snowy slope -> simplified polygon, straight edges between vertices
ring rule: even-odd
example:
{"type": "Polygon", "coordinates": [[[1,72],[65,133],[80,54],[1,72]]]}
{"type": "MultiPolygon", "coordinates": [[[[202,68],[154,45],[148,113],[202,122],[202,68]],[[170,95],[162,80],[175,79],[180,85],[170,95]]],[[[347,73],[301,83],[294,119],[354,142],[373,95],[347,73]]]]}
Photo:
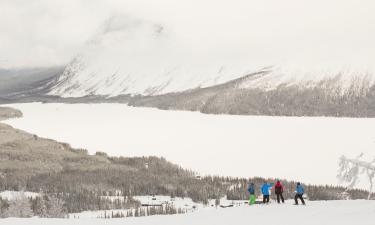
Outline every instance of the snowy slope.
{"type": "Polygon", "coordinates": [[[305,88],[310,88],[318,87],[322,88],[333,95],[343,95],[349,92],[349,91],[358,96],[360,96],[368,92],[368,91],[374,83],[374,72],[366,69],[367,68],[344,68],[346,67],[338,68],[329,67],[321,68],[301,68],[301,66],[275,66],[263,70],[264,72],[245,80],[238,85],[238,88],[248,89],[257,88],[268,91],[276,89],[280,87],[296,86],[302,89],[305,88]],[[339,93],[335,92],[340,89],[339,93]]]}
{"type": "MultiPolygon", "coordinates": [[[[98,151],[104,151],[110,155],[123,156],[148,156],[152,155],[161,156],[181,166],[204,174],[246,177],[260,176],[265,177],[277,177],[292,180],[298,180],[313,184],[337,184],[338,158],[343,154],[349,157],[355,157],[363,151],[367,157],[372,158],[375,145],[375,119],[370,118],[354,119],[356,118],[292,117],[210,115],[191,112],[165,111],[148,108],[134,108],[119,104],[49,104],[31,103],[25,104],[10,105],[23,111],[24,117],[5,121],[12,126],[41,136],[69,143],[74,147],[87,149],[91,153],[98,151]]],[[[368,188],[366,183],[358,187],[368,188]]]]}
{"type": "Polygon", "coordinates": [[[284,205],[273,204],[265,206],[261,205],[237,207],[222,209],[205,210],[187,214],[167,216],[157,216],[134,218],[108,219],[107,220],[99,219],[39,219],[35,218],[29,219],[19,219],[17,218],[3,219],[4,224],[21,225],[45,225],[58,225],[73,224],[88,224],[95,225],[104,223],[110,225],[124,224],[127,225],[135,224],[140,225],[184,225],[199,224],[210,225],[243,224],[253,224],[270,225],[279,224],[300,225],[298,224],[311,225],[327,224],[336,225],[350,225],[354,224],[369,225],[373,225],[375,218],[375,201],[349,201],[309,202],[307,206],[294,206],[289,202],[284,205]]]}
{"type": "Polygon", "coordinates": [[[78,97],[93,94],[114,96],[122,94],[132,94],[153,95],[171,92],[176,92],[198,87],[204,87],[213,85],[246,75],[251,72],[248,67],[232,59],[228,61],[221,59],[209,63],[205,62],[210,56],[209,54],[196,56],[195,50],[189,49],[185,44],[172,30],[159,24],[123,16],[118,16],[110,19],[102,26],[97,35],[87,45],[84,49],[67,67],[50,94],[59,95],[66,97],[78,97]],[[201,59],[206,56],[206,60],[201,59]]]}
{"type": "Polygon", "coordinates": [[[160,6],[166,5],[159,14],[151,9],[150,13],[133,12],[129,14],[125,12],[115,14],[100,26],[96,34],[79,50],[77,55],[66,68],[64,72],[49,94],[67,97],[78,97],[88,95],[97,95],[116,96],[122,94],[158,95],[173,92],[179,92],[200,87],[205,87],[223,83],[270,67],[271,72],[266,79],[257,79],[240,86],[240,88],[250,88],[254,87],[273,88],[281,83],[313,85],[324,79],[333,78],[341,74],[343,78],[337,83],[345,88],[357,77],[372,84],[374,69],[375,48],[372,40],[375,39],[374,17],[370,9],[373,5],[372,1],[364,1],[360,4],[354,1],[333,1],[329,3],[319,0],[308,4],[293,0],[282,1],[270,0],[260,2],[239,1],[235,3],[228,3],[208,0],[204,2],[198,1],[184,1],[178,4],[174,4],[168,1],[161,1],[160,6]],[[212,9],[207,17],[207,8],[212,9]],[[195,9],[193,13],[186,9],[195,9]]]}

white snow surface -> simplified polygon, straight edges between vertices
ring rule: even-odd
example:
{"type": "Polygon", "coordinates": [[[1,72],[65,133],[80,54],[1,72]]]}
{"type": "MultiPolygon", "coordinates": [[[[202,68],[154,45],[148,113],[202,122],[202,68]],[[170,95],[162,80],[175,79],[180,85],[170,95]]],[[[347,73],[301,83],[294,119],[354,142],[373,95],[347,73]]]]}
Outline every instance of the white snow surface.
{"type": "MultiPolygon", "coordinates": [[[[194,112],[176,111],[166,111],[150,108],[135,108],[120,104],[51,104],[30,103],[9,105],[22,111],[25,117],[4,121],[15,127],[45,137],[69,143],[74,147],[87,149],[92,155],[97,151],[103,151],[116,156],[161,156],[172,162],[184,167],[198,172],[202,175],[219,175],[245,177],[251,177],[255,176],[284,178],[314,184],[338,184],[337,175],[339,157],[344,154],[348,157],[355,157],[362,152],[369,158],[374,157],[375,139],[375,119],[371,118],[280,117],[258,116],[209,115],[194,112]]],[[[367,188],[367,183],[362,183],[357,186],[367,188]]]]}
{"type": "MultiPolygon", "coordinates": [[[[167,204],[172,205],[177,209],[179,208],[183,209],[187,209],[189,213],[189,211],[194,211],[194,209],[199,209],[216,207],[215,204],[215,199],[210,199],[206,207],[203,203],[199,203],[193,202],[191,198],[184,198],[176,197],[172,198],[169,196],[155,195],[157,196],[134,196],[133,198],[141,202],[141,204],[147,204],[151,205],[160,204],[167,204]]],[[[244,200],[229,200],[225,197],[224,197],[220,199],[220,206],[224,206],[225,207],[230,206],[228,205],[239,206],[244,204],[247,202],[244,200]]]]}
{"type": "Polygon", "coordinates": [[[35,198],[41,196],[41,194],[40,193],[32,192],[14,191],[2,191],[4,192],[0,192],[0,198],[12,201],[10,200],[15,200],[26,197],[29,198],[35,198]]]}
{"type": "Polygon", "coordinates": [[[303,2],[296,0],[233,1],[195,0],[183,1],[159,0],[158,3],[140,3],[138,10],[131,10],[132,6],[121,7],[104,22],[90,40],[79,50],[77,55],[69,64],[50,94],[66,97],[77,97],[94,94],[112,96],[123,94],[156,95],[215,85],[261,70],[266,67],[272,67],[272,83],[262,79],[241,87],[250,87],[254,85],[266,88],[282,81],[292,82],[298,80],[305,82],[318,81],[324,78],[331,78],[342,73],[349,82],[352,77],[374,75],[375,48],[373,41],[375,37],[375,17],[373,13],[374,1],[364,0],[360,2],[352,0],[344,1],[335,0],[329,2],[322,0],[303,2]]]}
{"type": "Polygon", "coordinates": [[[308,206],[295,206],[288,202],[282,205],[275,204],[247,206],[210,210],[204,210],[193,213],[179,215],[157,216],[131,218],[109,219],[40,219],[37,218],[27,219],[12,218],[0,220],[3,224],[22,225],[48,225],[58,225],[73,224],[88,224],[92,225],[101,224],[118,225],[116,224],[159,225],[184,225],[199,224],[210,225],[243,224],[255,224],[268,225],[281,224],[300,225],[298,224],[311,225],[329,224],[334,225],[350,225],[354,224],[369,225],[373,225],[375,218],[375,201],[356,200],[358,201],[325,201],[308,202],[308,206]]]}

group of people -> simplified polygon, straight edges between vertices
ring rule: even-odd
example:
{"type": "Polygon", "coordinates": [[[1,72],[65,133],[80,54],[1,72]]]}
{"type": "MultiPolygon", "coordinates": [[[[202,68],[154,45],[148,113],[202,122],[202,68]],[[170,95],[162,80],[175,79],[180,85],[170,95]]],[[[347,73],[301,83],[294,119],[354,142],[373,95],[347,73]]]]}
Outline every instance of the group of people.
{"type": "MultiPolygon", "coordinates": [[[[260,190],[263,196],[263,202],[264,204],[269,203],[270,199],[270,193],[273,188],[277,198],[277,202],[280,203],[280,200],[283,204],[284,202],[284,198],[283,196],[284,188],[282,184],[278,179],[275,185],[272,183],[270,184],[266,182],[261,186],[260,190]]],[[[299,204],[298,200],[301,200],[302,204],[305,205],[305,202],[303,198],[304,193],[304,189],[302,185],[298,182],[296,186],[295,195],[295,204],[297,205],[299,204]]],[[[248,190],[250,194],[249,204],[252,205],[256,203],[256,200],[254,183],[250,183],[248,190]]]]}

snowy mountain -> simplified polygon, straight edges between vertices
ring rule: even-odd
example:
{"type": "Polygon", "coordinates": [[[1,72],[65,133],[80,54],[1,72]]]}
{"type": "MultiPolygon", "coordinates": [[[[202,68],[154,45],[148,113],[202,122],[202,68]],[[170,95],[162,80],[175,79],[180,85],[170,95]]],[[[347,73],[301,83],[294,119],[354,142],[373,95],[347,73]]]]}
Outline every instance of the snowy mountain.
{"type": "Polygon", "coordinates": [[[112,96],[128,94],[135,95],[156,95],[174,92],[179,92],[194,88],[211,86],[246,75],[252,71],[245,63],[236,62],[232,59],[228,61],[220,58],[210,61],[211,54],[204,55],[196,49],[190,49],[185,45],[184,40],[167,27],[154,23],[120,16],[112,18],[105,23],[95,37],[84,49],[67,67],[50,94],[59,95],[65,97],[79,97],[87,95],[103,95],[112,96]]]}
{"type": "Polygon", "coordinates": [[[288,116],[328,116],[375,117],[375,48],[372,40],[375,39],[374,20],[372,13],[368,10],[370,2],[359,4],[352,2],[340,2],[339,6],[322,0],[307,4],[292,0],[287,0],[288,4],[271,0],[266,4],[230,4],[214,2],[217,8],[208,14],[201,5],[211,8],[213,2],[183,3],[183,7],[172,5],[163,12],[146,13],[139,11],[114,13],[101,24],[85,45],[78,49],[76,55],[60,74],[41,87],[44,92],[9,100],[0,98],[0,102],[28,102],[37,100],[47,102],[115,102],[126,103],[133,106],[152,107],[163,109],[200,111],[205,113],[226,114],[288,116]],[[348,12],[353,15],[348,22],[348,12]],[[194,14],[188,11],[189,7],[194,10],[194,14]],[[229,11],[233,6],[233,12],[229,11]]]}
{"type": "MultiPolygon", "coordinates": [[[[189,15],[190,23],[167,17],[163,19],[145,18],[121,14],[112,16],[104,23],[70,63],[54,85],[49,94],[64,97],[79,97],[93,95],[112,97],[122,95],[133,95],[152,96],[214,86],[266,70],[267,76],[254,77],[236,88],[243,89],[260,88],[266,90],[274,89],[281,85],[297,85],[305,88],[320,85],[322,81],[334,80],[343,92],[352,87],[354,82],[358,85],[368,87],[373,84],[374,65],[370,57],[374,52],[367,40],[360,42],[347,33],[349,28],[341,19],[343,11],[338,10],[333,13],[336,17],[317,29],[314,23],[309,23],[312,15],[301,15],[300,21],[295,21],[285,17],[277,18],[272,13],[271,18],[267,18],[260,12],[250,15],[245,14],[238,22],[237,16],[231,21],[227,18],[215,17],[207,22],[204,18],[199,23],[189,15]],[[326,33],[325,38],[316,38],[317,31],[326,33]],[[265,29],[265,26],[280,31],[277,33],[265,29]],[[303,30],[296,29],[303,25],[303,30]],[[257,23],[256,16],[260,17],[257,23]]],[[[358,35],[371,36],[372,32],[364,29],[364,18],[357,18],[351,22],[363,25],[353,28],[358,35]]],[[[324,11],[323,17],[331,15],[324,11]]],[[[186,20],[186,15],[181,17],[186,20]]]]}

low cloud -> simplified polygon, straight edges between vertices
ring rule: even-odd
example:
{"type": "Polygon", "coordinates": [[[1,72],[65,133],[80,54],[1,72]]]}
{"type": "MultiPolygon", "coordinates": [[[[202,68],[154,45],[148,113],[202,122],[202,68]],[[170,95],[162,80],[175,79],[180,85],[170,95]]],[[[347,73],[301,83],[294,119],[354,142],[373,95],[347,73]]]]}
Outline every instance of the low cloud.
{"type": "Polygon", "coordinates": [[[197,48],[204,52],[209,52],[231,58],[248,59],[258,64],[276,64],[280,63],[297,64],[346,64],[351,63],[361,66],[374,65],[375,51],[375,17],[372,11],[375,7],[375,3],[370,0],[357,1],[353,0],[315,1],[285,0],[253,0],[249,1],[241,0],[225,1],[203,0],[157,0],[153,1],[139,0],[111,0],[107,1],[93,0],[40,0],[36,1],[20,0],[3,0],[0,4],[0,67],[34,67],[60,65],[66,64],[95,36],[102,25],[114,15],[123,14],[164,26],[182,41],[183,46],[197,48]]]}

